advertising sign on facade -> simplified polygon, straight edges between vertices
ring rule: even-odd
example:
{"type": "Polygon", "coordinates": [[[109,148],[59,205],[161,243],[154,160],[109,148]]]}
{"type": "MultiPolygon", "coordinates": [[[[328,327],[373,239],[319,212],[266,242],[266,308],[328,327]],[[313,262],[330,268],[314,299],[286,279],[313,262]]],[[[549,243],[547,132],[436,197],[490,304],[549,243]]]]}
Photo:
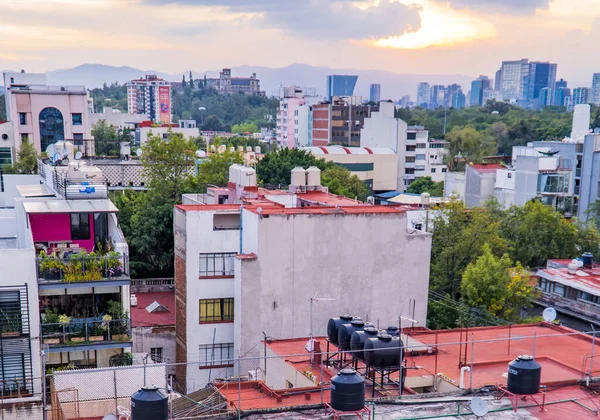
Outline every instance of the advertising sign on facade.
{"type": "Polygon", "coordinates": [[[159,118],[160,122],[165,123],[171,123],[171,108],[170,87],[168,86],[158,86],[159,94],[159,103],[160,111],[159,118]]]}

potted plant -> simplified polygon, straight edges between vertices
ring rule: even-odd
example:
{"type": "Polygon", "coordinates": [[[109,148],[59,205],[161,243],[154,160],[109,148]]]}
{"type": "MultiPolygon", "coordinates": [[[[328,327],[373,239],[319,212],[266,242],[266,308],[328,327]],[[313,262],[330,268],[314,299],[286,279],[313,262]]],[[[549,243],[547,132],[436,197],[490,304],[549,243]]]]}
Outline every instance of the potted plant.
{"type": "Polygon", "coordinates": [[[89,341],[91,342],[104,341],[104,330],[101,323],[97,322],[95,322],[90,325],[88,323],[88,327],[89,341]]]}
{"type": "Polygon", "coordinates": [[[128,314],[125,310],[124,312],[120,302],[112,300],[108,302],[108,311],[111,319],[110,325],[111,339],[119,341],[129,341],[128,314]]]}
{"type": "Polygon", "coordinates": [[[70,341],[74,343],[78,343],[85,342],[86,339],[85,334],[85,327],[81,322],[77,322],[73,324],[72,324],[70,332],[71,333],[70,337],[70,341]]]}
{"type": "Polygon", "coordinates": [[[2,329],[1,332],[2,337],[19,336],[21,331],[21,312],[12,313],[8,313],[0,308],[0,324],[2,329]]]}
{"type": "Polygon", "coordinates": [[[56,255],[54,252],[50,255],[46,254],[46,252],[42,250],[38,255],[38,259],[39,275],[46,280],[59,280],[61,277],[61,272],[64,267],[64,265],[56,255]]]}
{"type": "Polygon", "coordinates": [[[118,251],[110,251],[107,257],[107,261],[108,277],[120,277],[123,273],[123,267],[120,259],[121,255],[118,251]]]}
{"type": "Polygon", "coordinates": [[[44,315],[44,322],[42,328],[43,344],[59,344],[61,339],[57,337],[61,330],[59,323],[59,317],[56,311],[51,309],[46,308],[44,315]]]}
{"type": "Polygon", "coordinates": [[[84,279],[87,281],[97,281],[102,280],[103,276],[103,271],[105,264],[104,265],[105,258],[102,256],[93,252],[89,254],[85,254],[83,272],[84,270],[84,279]]]}
{"type": "Polygon", "coordinates": [[[77,254],[71,255],[65,265],[64,270],[64,280],[67,282],[72,282],[85,281],[84,276],[83,265],[86,254],[85,251],[77,254]]]}

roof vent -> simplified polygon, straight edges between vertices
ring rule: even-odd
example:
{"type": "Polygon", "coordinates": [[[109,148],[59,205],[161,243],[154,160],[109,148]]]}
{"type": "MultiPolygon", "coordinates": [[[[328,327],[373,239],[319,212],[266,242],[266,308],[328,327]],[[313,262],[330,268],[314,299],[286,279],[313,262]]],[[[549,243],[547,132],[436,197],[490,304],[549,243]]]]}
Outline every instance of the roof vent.
{"type": "Polygon", "coordinates": [[[151,313],[168,312],[169,312],[168,308],[160,304],[156,301],[154,301],[154,302],[145,308],[147,312],[151,313]]]}

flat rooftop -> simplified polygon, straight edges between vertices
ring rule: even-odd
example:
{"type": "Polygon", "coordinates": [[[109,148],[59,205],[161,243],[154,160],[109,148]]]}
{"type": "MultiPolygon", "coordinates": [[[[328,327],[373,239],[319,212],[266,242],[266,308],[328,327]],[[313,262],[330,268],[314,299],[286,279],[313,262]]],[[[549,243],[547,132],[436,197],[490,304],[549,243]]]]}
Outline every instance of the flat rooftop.
{"type": "Polygon", "coordinates": [[[167,292],[138,292],[134,293],[137,299],[137,306],[131,306],[131,319],[132,327],[172,326],[175,326],[175,291],[169,291],[167,292]],[[167,309],[167,311],[148,312],[147,307],[156,302],[167,309]]]}
{"type": "Polygon", "coordinates": [[[594,265],[590,268],[580,267],[573,273],[569,273],[568,265],[573,260],[567,260],[556,259],[552,260],[548,260],[546,268],[537,270],[537,275],[548,280],[560,283],[589,293],[595,295],[600,295],[600,266],[594,265]]]}

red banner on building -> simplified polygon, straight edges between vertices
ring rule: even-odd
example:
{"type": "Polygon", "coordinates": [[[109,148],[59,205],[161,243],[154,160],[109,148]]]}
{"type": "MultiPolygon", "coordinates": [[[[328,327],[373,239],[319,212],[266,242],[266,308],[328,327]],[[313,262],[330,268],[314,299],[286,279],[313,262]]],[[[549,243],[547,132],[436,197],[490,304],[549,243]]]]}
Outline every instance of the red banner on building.
{"type": "Polygon", "coordinates": [[[171,107],[170,86],[158,86],[158,92],[160,111],[159,118],[160,122],[165,123],[171,123],[171,107]]]}

